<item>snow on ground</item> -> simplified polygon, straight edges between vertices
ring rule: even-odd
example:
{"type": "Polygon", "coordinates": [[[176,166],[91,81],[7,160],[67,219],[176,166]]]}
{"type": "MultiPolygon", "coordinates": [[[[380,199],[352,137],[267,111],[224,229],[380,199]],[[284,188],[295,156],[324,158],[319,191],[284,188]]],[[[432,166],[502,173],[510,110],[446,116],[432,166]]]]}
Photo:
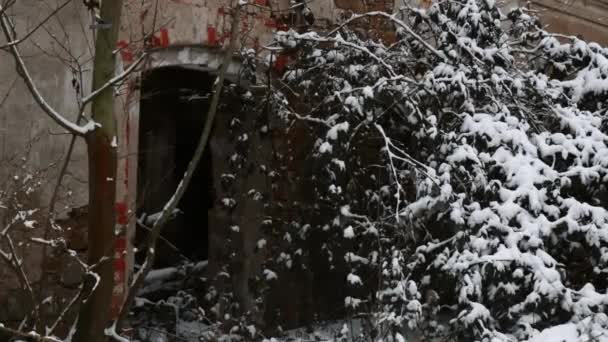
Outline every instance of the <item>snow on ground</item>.
{"type": "Polygon", "coordinates": [[[579,336],[576,325],[573,322],[564,324],[545,329],[539,334],[535,337],[528,341],[530,342],[575,342],[579,341],[579,336]]]}

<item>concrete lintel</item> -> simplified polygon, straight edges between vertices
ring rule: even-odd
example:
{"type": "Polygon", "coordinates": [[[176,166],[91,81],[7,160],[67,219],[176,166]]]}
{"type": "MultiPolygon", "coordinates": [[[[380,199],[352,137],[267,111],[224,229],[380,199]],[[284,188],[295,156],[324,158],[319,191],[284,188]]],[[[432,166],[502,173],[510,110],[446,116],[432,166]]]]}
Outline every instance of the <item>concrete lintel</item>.
{"type": "MultiPolygon", "coordinates": [[[[149,51],[150,55],[148,67],[150,69],[173,66],[178,66],[188,68],[193,68],[215,74],[219,71],[225,52],[223,49],[215,47],[208,47],[197,45],[191,46],[172,46],[168,48],[158,49],[149,51]]],[[[233,82],[237,82],[241,63],[240,58],[233,56],[227,69],[226,78],[233,82]]]]}

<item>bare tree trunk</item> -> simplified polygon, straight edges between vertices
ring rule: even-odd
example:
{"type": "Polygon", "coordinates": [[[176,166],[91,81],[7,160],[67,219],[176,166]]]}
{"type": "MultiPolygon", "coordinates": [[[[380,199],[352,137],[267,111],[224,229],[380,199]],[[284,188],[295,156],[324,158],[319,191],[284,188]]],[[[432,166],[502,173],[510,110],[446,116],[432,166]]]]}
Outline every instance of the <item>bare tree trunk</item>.
{"type": "MultiPolygon", "coordinates": [[[[109,320],[109,312],[113,288],[113,264],[115,217],[116,175],[117,159],[116,140],[116,123],[114,115],[114,104],[113,87],[106,87],[92,102],[92,119],[100,126],[86,136],[89,158],[89,217],[88,240],[88,265],[97,265],[92,269],[96,274],[90,274],[85,285],[92,292],[84,299],[81,307],[73,341],[78,342],[96,342],[105,340],[104,330],[109,320]]],[[[110,28],[98,27],[95,49],[93,83],[93,90],[99,89],[112,79],[115,69],[115,48],[118,37],[122,5],[122,0],[104,0],[101,5],[100,16],[110,28]]]]}

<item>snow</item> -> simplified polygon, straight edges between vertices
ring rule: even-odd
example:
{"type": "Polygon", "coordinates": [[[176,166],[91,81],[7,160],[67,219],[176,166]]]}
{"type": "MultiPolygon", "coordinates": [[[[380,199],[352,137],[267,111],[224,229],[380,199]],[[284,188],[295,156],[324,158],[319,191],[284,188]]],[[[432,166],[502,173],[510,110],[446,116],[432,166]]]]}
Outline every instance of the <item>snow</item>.
{"type": "Polygon", "coordinates": [[[351,252],[347,252],[345,256],[345,261],[349,262],[350,263],[357,263],[368,264],[369,262],[369,260],[368,259],[357,255],[351,252]]]}
{"type": "Polygon", "coordinates": [[[348,226],[348,227],[344,229],[343,237],[347,239],[351,239],[355,237],[355,235],[354,230],[352,226],[348,226]]]}
{"type": "Polygon", "coordinates": [[[319,148],[319,152],[323,154],[326,153],[331,153],[333,149],[332,145],[328,142],[326,141],[322,143],[319,148]]]}
{"type": "Polygon", "coordinates": [[[195,321],[190,321],[180,320],[177,324],[177,328],[176,335],[180,337],[180,340],[191,342],[200,342],[200,340],[204,338],[213,331],[213,327],[208,324],[203,323],[195,321]]]}
{"type": "Polygon", "coordinates": [[[305,97],[320,99],[318,108],[306,114],[306,122],[315,125],[312,138],[318,141],[312,162],[326,163],[331,152],[331,163],[318,168],[314,183],[324,208],[336,212],[318,227],[332,239],[328,244],[342,243],[353,248],[343,252],[344,260],[355,268],[345,279],[352,285],[359,284],[359,268],[374,272],[377,264],[390,286],[375,294],[390,297],[392,311],[379,313],[386,321],[402,324],[416,321],[401,310],[417,311],[421,305],[418,290],[434,289],[435,274],[454,281],[452,324],[445,329],[486,329],[470,339],[510,340],[518,334],[527,338],[537,333],[538,322],[529,319],[535,306],[556,326],[565,322],[553,317],[556,310],[567,310],[575,323],[590,317],[594,310],[608,308],[607,294],[590,284],[572,289],[568,258],[574,249],[588,258],[594,272],[584,277],[595,285],[608,268],[608,214],[605,197],[608,174],[608,143],[605,114],[608,89],[608,50],[575,38],[555,37],[540,30],[527,10],[501,15],[494,0],[470,0],[446,5],[437,3],[424,10],[403,8],[407,22],[378,12],[352,17],[379,16],[393,21],[403,39],[388,49],[380,43],[361,40],[347,30],[324,37],[316,33],[285,33],[281,38],[308,48],[286,81],[305,97]],[[358,138],[380,141],[379,159],[365,164],[368,155],[356,151],[358,138]],[[508,335],[495,322],[506,315],[514,322],[508,335]],[[428,32],[440,32],[431,47],[416,33],[428,32]],[[399,74],[401,68],[419,68],[412,77],[399,74]],[[508,303],[505,308],[495,306],[496,298],[508,303]],[[403,278],[410,279],[418,286],[410,288],[403,278]],[[409,20],[419,20],[416,28],[408,26],[409,20]],[[425,61],[416,67],[408,58],[425,61]],[[359,184],[360,179],[371,179],[370,184],[359,184]]]}
{"type": "Polygon", "coordinates": [[[36,221],[34,220],[27,220],[23,222],[23,224],[26,228],[33,229],[35,228],[36,221]]]}
{"type": "Polygon", "coordinates": [[[344,299],[344,306],[352,308],[357,308],[361,303],[362,302],[361,299],[355,298],[348,296],[345,298],[344,299]]]}
{"type": "Polygon", "coordinates": [[[130,342],[129,339],[123,337],[119,335],[116,331],[116,323],[115,323],[110,326],[110,327],[105,329],[105,331],[104,331],[106,336],[111,337],[116,341],[119,342],[130,342]]]}
{"type": "Polygon", "coordinates": [[[347,282],[352,285],[363,285],[363,283],[360,277],[352,273],[349,273],[347,277],[347,282]]]}
{"type": "Polygon", "coordinates": [[[327,138],[331,140],[337,140],[338,138],[338,133],[341,132],[348,132],[349,128],[349,123],[345,121],[345,122],[340,123],[333,126],[327,133],[327,138]]]}
{"type": "Polygon", "coordinates": [[[540,333],[533,338],[527,341],[530,342],[580,342],[579,336],[576,325],[573,323],[568,323],[566,324],[559,325],[545,329],[540,333]]]}
{"type": "Polygon", "coordinates": [[[263,273],[265,277],[265,279],[269,281],[270,280],[278,279],[278,277],[276,273],[268,269],[264,269],[263,273]]]}
{"type": "MultiPolygon", "coordinates": [[[[358,98],[352,95],[347,97],[344,101],[344,105],[349,108],[350,108],[350,110],[359,114],[363,114],[363,110],[358,98]]],[[[351,72],[355,73],[354,71],[351,72]]]]}
{"type": "Polygon", "coordinates": [[[332,163],[336,165],[340,171],[345,171],[346,169],[346,165],[344,161],[336,158],[333,158],[332,161],[332,163]]]}
{"type": "MultiPolygon", "coordinates": [[[[152,226],[158,221],[162,214],[162,211],[157,212],[149,215],[144,215],[137,221],[143,222],[143,224],[151,227],[152,226]]],[[[181,209],[175,208],[170,215],[170,217],[174,217],[179,214],[181,213],[181,209]]]]}

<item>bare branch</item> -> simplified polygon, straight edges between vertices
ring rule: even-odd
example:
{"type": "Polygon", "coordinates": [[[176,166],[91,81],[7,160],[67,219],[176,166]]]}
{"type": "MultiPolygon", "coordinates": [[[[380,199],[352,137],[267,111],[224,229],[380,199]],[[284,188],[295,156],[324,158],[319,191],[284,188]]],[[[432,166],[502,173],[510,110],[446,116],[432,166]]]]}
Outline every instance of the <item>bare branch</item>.
{"type": "MultiPolygon", "coordinates": [[[[16,63],[20,75],[24,80],[34,99],[45,113],[51,117],[55,122],[73,134],[80,136],[84,136],[89,132],[95,130],[95,123],[90,121],[82,127],[72,122],[67,119],[48,104],[37,88],[21,56],[19,51],[15,45],[11,45],[9,49],[16,63]]],[[[4,34],[8,41],[13,41],[13,35],[5,13],[0,14],[0,25],[4,34]]],[[[0,12],[3,9],[0,5],[0,12]]]]}
{"type": "Polygon", "coordinates": [[[315,33],[313,34],[309,33],[301,34],[293,32],[294,38],[298,39],[311,41],[315,42],[324,43],[331,42],[343,45],[362,52],[366,54],[370,57],[375,60],[383,66],[387,71],[391,78],[397,77],[397,76],[392,67],[364,46],[360,46],[346,41],[340,37],[321,37],[315,33]]]}
{"type": "Polygon", "coordinates": [[[81,110],[98,95],[106,89],[116,84],[122,80],[126,77],[141,64],[148,55],[144,53],[127,68],[121,74],[117,75],[111,79],[101,87],[95,90],[88,95],[82,99],[81,110]]]}
{"type": "Polygon", "coordinates": [[[82,284],[80,285],[78,293],[74,296],[55,321],[47,331],[46,333],[48,334],[52,334],[53,332],[61,321],[62,321],[65,316],[78,301],[81,297],[83,293],[83,288],[82,284]]]}
{"type": "Polygon", "coordinates": [[[9,248],[12,255],[12,259],[16,270],[18,271],[24,285],[28,291],[37,317],[39,317],[38,314],[37,302],[32,288],[28,278],[23,268],[22,263],[18,258],[14,244],[11,237],[7,234],[5,237],[8,242],[9,248]]]}
{"type": "Polygon", "coordinates": [[[50,336],[43,336],[32,331],[27,333],[22,331],[10,328],[0,325],[0,332],[14,336],[23,338],[30,339],[37,342],[64,342],[57,338],[50,336]]]}
{"type": "Polygon", "coordinates": [[[17,0],[9,0],[3,4],[0,4],[0,15],[1,15],[13,5],[16,1],[17,0]]]}
{"type": "MultiPolygon", "coordinates": [[[[33,28],[29,31],[21,38],[10,40],[4,45],[0,45],[0,49],[2,49],[16,45],[20,44],[26,40],[39,29],[44,25],[51,19],[62,9],[68,5],[72,0],[66,0],[42,20],[33,28]]],[[[0,13],[3,13],[2,9],[0,4],[0,13]]]]}
{"type": "Polygon", "coordinates": [[[372,11],[366,13],[358,14],[354,15],[350,18],[346,20],[340,25],[328,33],[328,35],[332,35],[343,27],[347,25],[356,20],[366,17],[375,16],[379,16],[384,17],[390,20],[402,28],[406,31],[415,39],[420,43],[428,50],[441,59],[445,61],[446,56],[441,52],[432,46],[423,38],[416,33],[404,22],[396,17],[396,14],[389,14],[385,12],[381,11],[372,11]]]}
{"type": "Polygon", "coordinates": [[[9,97],[16,84],[16,82],[18,78],[16,77],[15,77],[8,88],[5,95],[4,95],[0,101],[0,106],[1,108],[9,97]]]}

